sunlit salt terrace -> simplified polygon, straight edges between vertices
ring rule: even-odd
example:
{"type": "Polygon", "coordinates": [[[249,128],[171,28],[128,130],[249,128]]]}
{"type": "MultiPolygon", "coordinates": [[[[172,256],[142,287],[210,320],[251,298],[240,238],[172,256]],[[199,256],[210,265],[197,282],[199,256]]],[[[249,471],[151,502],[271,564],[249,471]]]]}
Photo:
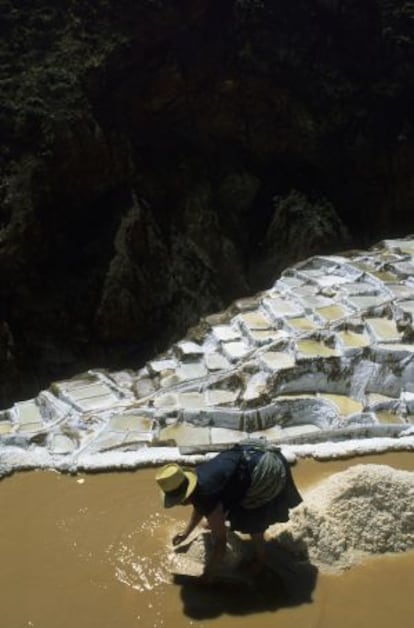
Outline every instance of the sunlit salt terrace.
{"type": "Polygon", "coordinates": [[[316,256],[287,269],[270,289],[250,298],[237,300],[225,311],[204,318],[182,340],[135,371],[91,370],[66,381],[58,381],[32,399],[18,402],[0,413],[0,473],[26,468],[53,468],[66,471],[147,466],[164,461],[186,460],[192,463],[248,436],[263,436],[282,447],[289,459],[307,456],[322,459],[365,453],[414,449],[414,237],[385,241],[370,250],[332,256],[316,256]]]}

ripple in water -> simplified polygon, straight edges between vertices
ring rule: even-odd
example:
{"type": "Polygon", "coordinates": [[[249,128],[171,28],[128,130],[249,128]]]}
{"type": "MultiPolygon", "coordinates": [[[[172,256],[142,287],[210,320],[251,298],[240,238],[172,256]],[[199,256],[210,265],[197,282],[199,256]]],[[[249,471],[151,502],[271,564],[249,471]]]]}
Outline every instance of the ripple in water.
{"type": "Polygon", "coordinates": [[[117,543],[113,543],[107,547],[106,552],[115,571],[115,576],[118,581],[140,592],[148,591],[171,581],[170,571],[171,561],[171,538],[179,530],[177,522],[160,513],[155,513],[142,522],[133,530],[124,535],[117,543]]]}

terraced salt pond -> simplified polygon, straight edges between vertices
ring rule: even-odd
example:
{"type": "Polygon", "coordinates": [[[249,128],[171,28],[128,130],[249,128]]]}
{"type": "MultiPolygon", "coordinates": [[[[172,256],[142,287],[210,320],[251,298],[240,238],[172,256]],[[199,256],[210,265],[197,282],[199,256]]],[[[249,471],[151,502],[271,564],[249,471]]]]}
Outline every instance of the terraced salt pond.
{"type": "Polygon", "coordinates": [[[368,251],[354,251],[343,255],[313,257],[287,269],[268,291],[234,302],[227,310],[205,318],[164,354],[133,370],[114,372],[96,369],[53,384],[33,399],[20,401],[0,413],[0,473],[21,468],[48,468],[77,470],[99,468],[133,468],[167,460],[178,460],[185,454],[201,455],[251,435],[262,435],[287,447],[291,460],[301,456],[330,457],[365,452],[414,449],[414,238],[387,240],[368,251]]]}
{"type": "MultiPolygon", "coordinates": [[[[48,472],[20,473],[0,481],[0,502],[1,518],[0,552],[2,559],[0,578],[1,622],[6,628],[71,628],[75,626],[117,628],[176,626],[182,628],[190,626],[226,628],[255,626],[293,628],[299,625],[318,628],[388,628],[391,624],[403,628],[411,628],[414,609],[412,590],[414,551],[397,555],[383,555],[369,560],[338,575],[328,575],[295,562],[295,558],[282,555],[280,579],[271,591],[205,590],[172,584],[168,573],[169,541],[188,514],[186,508],[162,511],[154,481],[154,470],[147,469],[134,472],[92,474],[71,476],[48,472]]],[[[293,467],[294,476],[303,494],[319,482],[355,464],[384,464],[414,472],[414,457],[409,452],[322,463],[304,459],[293,467]]]]}

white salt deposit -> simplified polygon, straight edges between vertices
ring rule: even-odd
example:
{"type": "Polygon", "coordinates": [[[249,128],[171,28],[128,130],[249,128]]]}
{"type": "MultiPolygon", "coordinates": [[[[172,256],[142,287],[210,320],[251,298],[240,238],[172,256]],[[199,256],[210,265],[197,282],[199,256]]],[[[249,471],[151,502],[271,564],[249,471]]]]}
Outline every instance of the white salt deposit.
{"type": "Polygon", "coordinates": [[[368,555],[375,555],[390,552],[399,552],[414,549],[414,472],[397,470],[385,465],[373,465],[357,465],[334,475],[318,485],[304,496],[304,502],[292,512],[290,521],[284,525],[281,533],[280,525],[272,526],[270,533],[287,549],[307,553],[311,562],[316,565],[323,571],[335,571],[350,567],[368,555]]]}
{"type": "MultiPolygon", "coordinates": [[[[18,470],[47,469],[54,469],[58,471],[74,473],[85,471],[128,470],[176,462],[188,465],[195,465],[205,461],[215,455],[214,451],[189,455],[181,453],[179,447],[147,447],[129,452],[81,453],[64,456],[51,455],[45,448],[33,446],[29,450],[19,447],[10,447],[0,451],[0,478],[18,470]]],[[[312,457],[316,460],[326,460],[384,453],[394,451],[414,451],[414,436],[411,429],[398,438],[375,438],[297,445],[287,445],[280,447],[288,462],[293,463],[302,458],[312,457]]]]}

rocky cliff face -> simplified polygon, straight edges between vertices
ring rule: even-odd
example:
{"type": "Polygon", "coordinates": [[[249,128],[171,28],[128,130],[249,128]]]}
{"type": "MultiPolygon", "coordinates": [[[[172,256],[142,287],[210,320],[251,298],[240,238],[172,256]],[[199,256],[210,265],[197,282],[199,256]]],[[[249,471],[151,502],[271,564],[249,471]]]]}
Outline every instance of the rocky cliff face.
{"type": "Polygon", "coordinates": [[[285,266],[304,257],[411,231],[413,196],[413,6],[392,0],[309,2],[295,0],[267,3],[256,0],[154,0],[36,1],[0,0],[4,32],[0,50],[1,132],[0,169],[0,365],[2,406],[18,396],[29,396],[51,380],[91,366],[138,366],[150,354],[160,350],[205,314],[270,283],[285,266]]]}

